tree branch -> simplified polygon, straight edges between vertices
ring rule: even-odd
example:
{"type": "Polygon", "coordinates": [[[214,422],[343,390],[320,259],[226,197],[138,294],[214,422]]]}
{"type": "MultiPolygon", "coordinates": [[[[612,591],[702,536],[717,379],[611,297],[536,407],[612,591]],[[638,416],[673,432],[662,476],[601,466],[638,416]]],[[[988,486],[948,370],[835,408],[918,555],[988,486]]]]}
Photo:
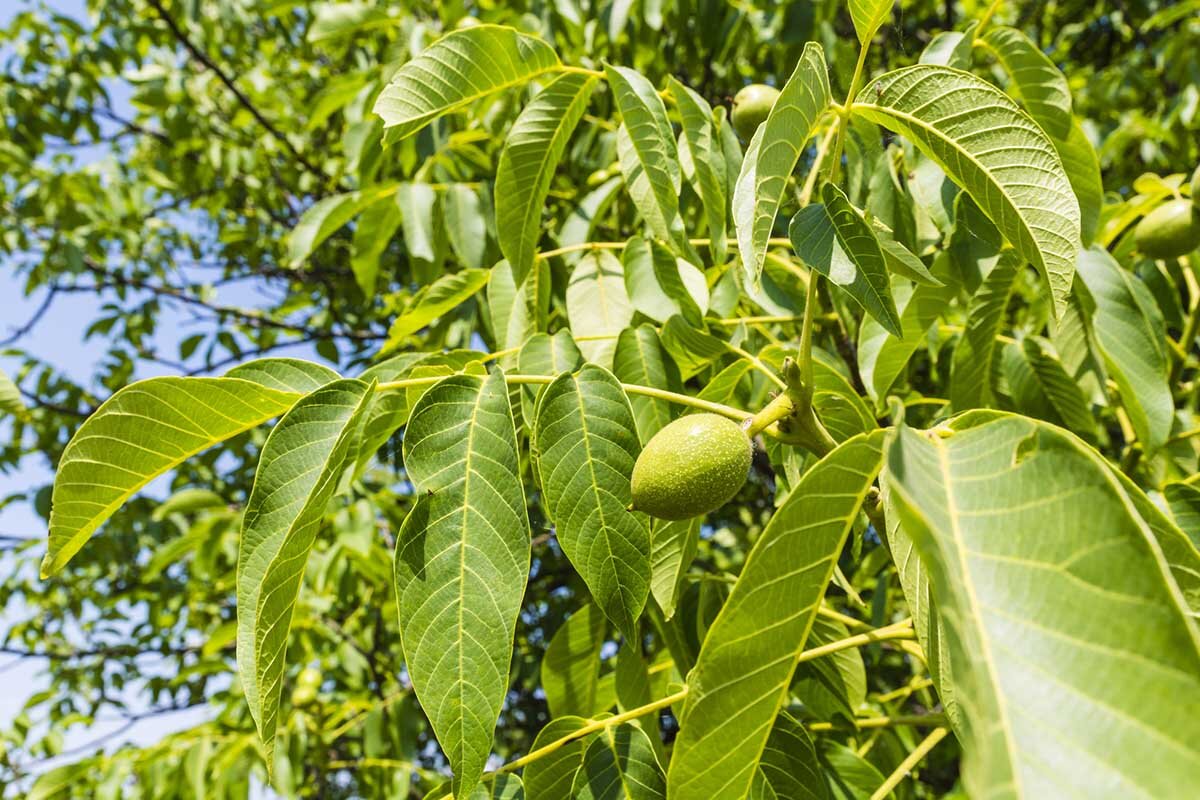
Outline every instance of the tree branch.
{"type": "Polygon", "coordinates": [[[330,180],[326,174],[297,150],[288,137],[266,118],[225,72],[196,45],[192,42],[169,14],[160,0],[147,0],[170,30],[175,39],[188,51],[195,60],[214,73],[245,109],[251,113],[258,123],[283,144],[293,157],[311,173],[325,181],[330,180]]]}

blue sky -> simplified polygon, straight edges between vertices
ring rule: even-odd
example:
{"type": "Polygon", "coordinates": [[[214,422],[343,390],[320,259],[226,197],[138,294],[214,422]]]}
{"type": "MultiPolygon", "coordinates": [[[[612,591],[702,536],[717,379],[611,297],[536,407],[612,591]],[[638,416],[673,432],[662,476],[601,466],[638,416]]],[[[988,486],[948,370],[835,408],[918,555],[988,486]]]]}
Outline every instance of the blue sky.
{"type": "MultiPolygon", "coordinates": [[[[95,367],[107,349],[103,338],[85,342],[84,330],[96,317],[105,294],[61,294],[31,334],[24,337],[13,345],[44,360],[103,396],[104,392],[94,383],[95,367]]],[[[29,696],[45,687],[42,676],[45,664],[36,660],[12,662],[0,655],[0,675],[5,683],[5,691],[0,693],[0,726],[7,726],[29,696]]],[[[32,316],[45,297],[45,289],[25,297],[24,277],[16,273],[13,264],[0,259],[0,339],[5,338],[32,316]]],[[[30,492],[52,481],[52,472],[46,460],[34,456],[25,459],[16,472],[0,475],[0,498],[15,492],[30,492]]],[[[142,721],[119,741],[150,743],[173,730],[192,726],[206,715],[205,708],[142,721]]],[[[45,524],[28,503],[16,503],[0,510],[0,533],[24,537],[45,538],[45,524]]],[[[179,340],[197,330],[189,315],[178,309],[168,309],[161,316],[158,346],[163,354],[174,354],[179,340]]],[[[222,287],[215,302],[252,308],[259,301],[253,285],[240,283],[222,287]]],[[[120,725],[115,723],[67,733],[66,747],[80,747],[120,725]]],[[[51,0],[50,7],[85,22],[88,17],[84,0],[51,0]]],[[[14,3],[0,3],[0,25],[7,25],[12,16],[33,6],[25,0],[14,3]]],[[[21,360],[0,353],[0,368],[14,377],[21,360]]],[[[317,358],[310,347],[302,346],[285,351],[288,356],[317,358]]],[[[125,95],[114,88],[112,100],[117,111],[127,110],[125,95]]],[[[142,365],[136,377],[146,377],[166,371],[153,365],[142,365]]],[[[99,157],[103,152],[80,152],[79,157],[85,161],[99,157]]],[[[161,480],[146,490],[151,493],[161,493],[161,480]]],[[[9,435],[7,423],[0,421],[0,437],[9,435]]],[[[9,624],[0,616],[0,630],[9,624]]]]}

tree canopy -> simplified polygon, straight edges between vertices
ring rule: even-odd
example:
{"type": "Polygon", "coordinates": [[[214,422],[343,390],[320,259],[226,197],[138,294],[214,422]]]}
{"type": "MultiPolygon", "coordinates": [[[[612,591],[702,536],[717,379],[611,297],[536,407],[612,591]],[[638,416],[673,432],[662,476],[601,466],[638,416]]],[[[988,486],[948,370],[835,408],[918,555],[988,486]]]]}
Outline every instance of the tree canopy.
{"type": "Polygon", "coordinates": [[[0,655],[43,665],[48,684],[0,727],[0,786],[9,797],[332,798],[894,798],[1095,796],[1184,797],[1200,767],[1199,500],[1200,250],[1152,258],[1136,226],[1152,210],[1176,202],[1200,231],[1200,3],[1176,2],[718,2],[711,0],[448,2],[89,0],[86,14],[23,6],[1,28],[0,255],[22,297],[0,300],[0,470],[17,479],[34,464],[54,469],[53,485],[26,481],[0,507],[29,506],[45,524],[0,536],[0,655]],[[702,517],[668,522],[631,509],[630,475],[644,445],[670,421],[711,412],[741,423],[755,442],[751,473],[732,500],[702,517]],[[105,352],[90,374],[71,374],[35,348],[50,309],[73,294],[97,299],[85,336],[105,352]],[[781,90],[753,137],[740,141],[728,116],[733,95],[752,82],[781,90]],[[207,716],[150,744],[122,744],[128,727],[194,707],[207,716]],[[116,721],[117,731],[68,749],[65,737],[116,721]]]}

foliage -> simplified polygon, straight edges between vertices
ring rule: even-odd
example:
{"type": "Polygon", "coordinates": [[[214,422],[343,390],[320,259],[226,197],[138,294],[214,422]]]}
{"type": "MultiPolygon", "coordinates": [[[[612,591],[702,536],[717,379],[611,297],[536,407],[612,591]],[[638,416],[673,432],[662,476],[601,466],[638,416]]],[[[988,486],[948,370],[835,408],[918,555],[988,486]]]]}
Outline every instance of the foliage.
{"type": "Polygon", "coordinates": [[[41,310],[15,325],[0,383],[6,471],[44,457],[57,477],[0,503],[33,502],[50,536],[4,539],[4,653],[45,662],[50,683],[0,735],[0,785],[16,797],[244,797],[265,784],[282,797],[779,798],[1186,796],[1200,767],[1200,503],[1197,499],[1200,253],[1156,260],[1140,249],[1133,230],[1154,209],[1191,199],[1200,146],[1200,22],[1184,3],[945,4],[859,0],[761,6],[707,2],[455,4],[95,2],[86,24],[44,9],[18,12],[5,30],[0,249],[41,310]],[[670,421],[702,410],[739,422],[756,443],[750,477],[731,502],[702,518],[667,523],[630,509],[630,478],[643,446],[670,421]],[[108,350],[91,379],[79,383],[29,351],[44,311],[72,293],[101,294],[105,305],[86,333],[108,350]],[[114,718],[126,725],[199,706],[209,718],[149,745],[64,751],[64,736],[114,718]],[[746,83],[775,85],[781,93],[754,136],[740,142],[726,108],[746,83]],[[239,283],[265,292],[258,306],[220,302],[239,283]],[[198,332],[170,337],[180,313],[194,315],[198,332]]]}

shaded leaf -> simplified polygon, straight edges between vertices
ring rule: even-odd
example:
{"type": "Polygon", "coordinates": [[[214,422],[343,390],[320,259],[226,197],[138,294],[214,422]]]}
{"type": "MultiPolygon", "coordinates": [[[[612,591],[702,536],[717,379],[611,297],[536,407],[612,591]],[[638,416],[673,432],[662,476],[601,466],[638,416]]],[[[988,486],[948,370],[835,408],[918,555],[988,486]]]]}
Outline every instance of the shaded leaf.
{"type": "Polygon", "coordinates": [[[631,502],[630,475],[640,450],[632,410],[622,388],[610,372],[587,363],[577,373],[564,373],[546,388],[538,404],[534,435],[546,511],[555,525],[558,541],[605,614],[629,638],[636,636],[636,622],[646,602],[650,576],[650,540],[646,515],[626,510],[631,502]]]}
{"type": "Polygon", "coordinates": [[[344,467],[356,458],[362,417],[374,391],[374,386],[352,378],[333,382],[301,398],[273,428],[263,448],[243,519],[237,562],[237,661],[243,691],[265,747],[265,763],[272,764],[289,630],[305,564],[344,467]]]}
{"type": "Polygon", "coordinates": [[[608,727],[598,734],[586,750],[582,765],[576,775],[571,795],[574,800],[659,800],[666,797],[663,774],[655,755],[651,742],[640,728],[627,723],[608,727]]]}
{"type": "Polygon", "coordinates": [[[503,374],[497,370],[486,377],[459,374],[445,379],[426,392],[415,405],[404,438],[404,464],[418,499],[403,522],[397,539],[395,563],[396,592],[405,661],[415,692],[454,771],[454,794],[465,797],[480,780],[493,742],[494,728],[506,693],[515,626],[526,584],[530,558],[530,535],[514,425],[503,374]]]}
{"type": "Polygon", "coordinates": [[[805,263],[844,290],[887,330],[897,336],[901,334],[899,316],[892,298],[883,254],[873,228],[858,215],[842,191],[834,185],[826,183],[822,192],[823,204],[810,204],[798,212],[789,225],[789,237],[796,252],[805,263]]]}
{"type": "Polygon", "coordinates": [[[1165,326],[1152,294],[1138,278],[1126,270],[1102,248],[1095,246],[1079,254],[1079,273],[1096,306],[1093,323],[1096,338],[1110,374],[1117,384],[1121,399],[1139,440],[1148,452],[1161,447],[1170,435],[1174,406],[1168,381],[1169,362],[1164,340],[1165,326]]]}
{"type": "Polygon", "coordinates": [[[597,708],[597,691],[602,647],[605,640],[606,622],[603,612],[592,603],[587,603],[571,615],[555,633],[546,649],[541,668],[541,682],[552,717],[574,716],[589,717],[603,709],[597,708]]]}
{"type": "Polygon", "coordinates": [[[458,306],[470,298],[488,283],[489,271],[481,269],[466,269],[462,271],[442,276],[415,296],[409,306],[394,320],[389,329],[387,342],[381,351],[388,352],[401,345],[405,338],[425,327],[435,320],[458,306]]]}
{"type": "Polygon", "coordinates": [[[611,367],[618,334],[632,322],[634,310],[626,290],[622,264],[618,258],[607,250],[586,254],[576,265],[566,290],[566,308],[572,331],[586,359],[606,368],[611,367]]]}
{"type": "MultiPolygon", "coordinates": [[[[614,358],[614,375],[619,381],[679,392],[683,390],[678,369],[662,347],[658,334],[651,325],[642,325],[637,328],[628,328],[620,333],[614,358]]],[[[668,401],[637,394],[629,398],[634,414],[640,440],[643,444],[674,418],[674,410],[668,401]]]]}

